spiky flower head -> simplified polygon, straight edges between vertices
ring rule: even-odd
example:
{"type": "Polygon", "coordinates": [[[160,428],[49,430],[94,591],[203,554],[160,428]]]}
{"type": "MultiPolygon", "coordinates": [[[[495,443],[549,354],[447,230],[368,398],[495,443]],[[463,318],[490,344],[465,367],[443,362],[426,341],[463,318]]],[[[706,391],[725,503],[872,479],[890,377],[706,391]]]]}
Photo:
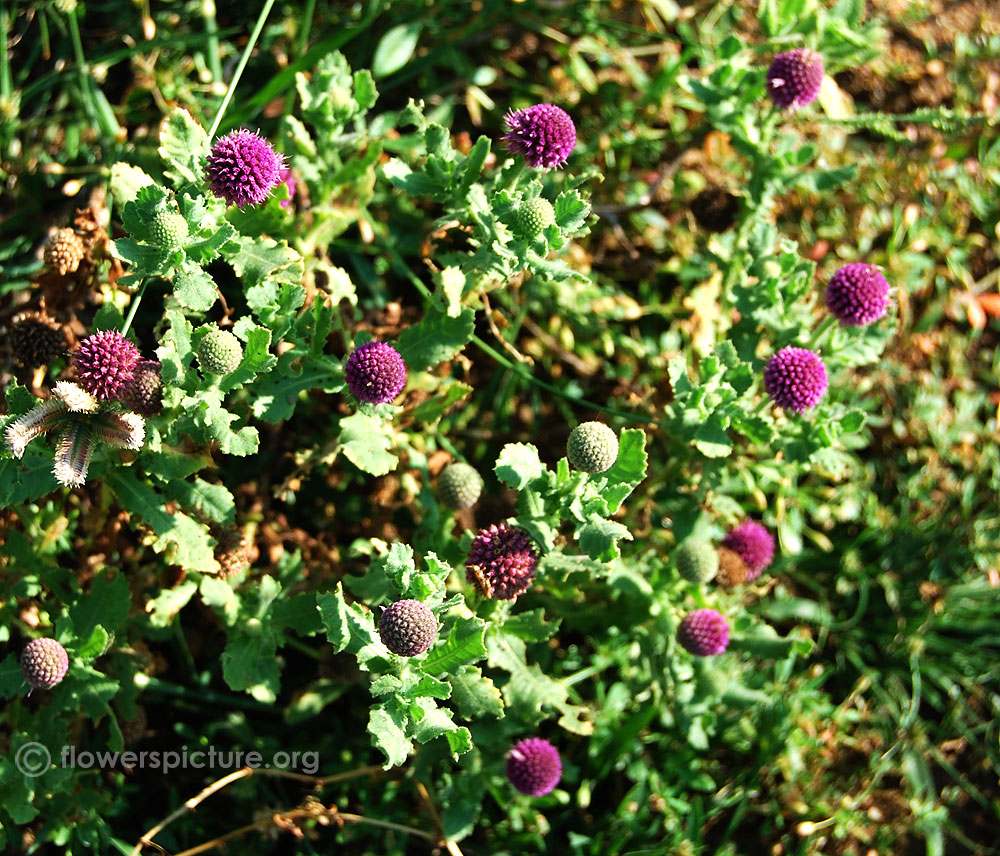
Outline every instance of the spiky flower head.
{"type": "Polygon", "coordinates": [[[675,553],[674,557],[677,569],[682,578],[695,583],[705,583],[710,581],[717,575],[719,564],[718,555],[714,547],[708,541],[694,540],[687,540],[681,544],[675,553]]]}
{"type": "Polygon", "coordinates": [[[383,342],[373,341],[361,345],[350,354],[345,364],[345,376],[350,391],[359,401],[375,404],[387,403],[396,398],[405,386],[407,377],[406,367],[402,357],[392,345],[383,342]]]}
{"type": "Polygon", "coordinates": [[[144,441],[144,420],[136,414],[121,411],[117,404],[99,401],[79,385],[61,380],[55,387],[51,398],[42,402],[6,427],[5,437],[15,457],[21,458],[29,441],[48,431],[58,428],[58,437],[52,470],[58,482],[65,486],[76,487],[84,484],[97,440],[116,448],[138,450],[144,441]]]}
{"type": "Polygon", "coordinates": [[[481,494],[484,482],[482,477],[475,468],[464,462],[456,461],[444,468],[438,479],[438,489],[442,500],[448,507],[458,510],[469,508],[477,502],[481,494]]]}
{"type": "Polygon", "coordinates": [[[824,74],[824,66],[822,58],[818,53],[808,48],[800,48],[776,55],[767,72],[767,90],[774,104],[780,108],[793,110],[813,102],[819,93],[824,74]]]}
{"type": "Polygon", "coordinates": [[[792,346],[786,346],[773,355],[769,360],[764,370],[765,388],[777,405],[800,414],[816,405],[825,394],[828,384],[827,371],[819,355],[808,349],[792,346]]]}
{"type": "Polygon", "coordinates": [[[217,546],[215,552],[215,557],[220,567],[219,575],[225,579],[230,579],[247,570],[251,566],[253,545],[245,528],[241,526],[230,526],[225,528],[217,538],[217,546]]]}
{"type": "Polygon", "coordinates": [[[576,469],[593,474],[604,472],[612,466],[617,459],[619,448],[618,438],[614,431],[603,423],[592,421],[579,424],[571,431],[567,443],[567,457],[570,465],[576,469]]]}
{"type": "Polygon", "coordinates": [[[163,391],[162,374],[162,366],[160,361],[143,359],[137,364],[133,374],[133,378],[127,389],[123,400],[127,407],[141,416],[148,417],[158,415],[162,410],[162,395],[163,391]]]}
{"type": "Polygon", "coordinates": [[[755,520],[747,519],[732,529],[723,539],[722,546],[735,551],[747,566],[746,581],[752,581],[758,578],[763,570],[771,564],[775,550],[774,538],[764,526],[755,520]]]}
{"type": "Polygon", "coordinates": [[[570,115],[554,104],[544,103],[508,113],[505,118],[508,131],[502,138],[510,151],[524,155],[527,163],[533,167],[551,168],[560,166],[566,162],[576,143],[576,130],[570,115]]]}
{"type": "Polygon", "coordinates": [[[184,217],[178,213],[162,207],[156,213],[150,225],[150,237],[153,244],[167,250],[173,250],[181,248],[186,242],[189,232],[189,226],[184,217]]]}
{"type": "Polygon", "coordinates": [[[412,657],[423,653],[430,649],[436,638],[438,630],[438,624],[433,613],[429,607],[420,601],[409,599],[395,602],[383,610],[378,626],[378,632],[382,641],[391,652],[404,657],[412,657]]]}
{"type": "Polygon", "coordinates": [[[714,656],[725,652],[729,642],[729,627],[727,619],[716,610],[706,608],[695,610],[687,614],[678,626],[677,638],[682,647],[695,656],[714,656]]]}
{"type": "Polygon", "coordinates": [[[196,353],[202,369],[212,374],[219,375],[225,375],[237,369],[243,357],[243,348],[238,338],[232,333],[212,326],[199,342],[196,353]]]}
{"type": "Polygon", "coordinates": [[[516,214],[516,225],[522,236],[529,239],[537,236],[546,228],[556,222],[554,207],[548,200],[540,197],[524,201],[518,208],[516,214]]]}
{"type": "Polygon", "coordinates": [[[543,796],[551,792],[560,781],[562,773],[561,759],[558,750],[548,741],[541,738],[527,738],[516,743],[506,754],[506,775],[511,784],[521,793],[530,796],[543,796]]]}
{"type": "Polygon", "coordinates": [[[862,263],[852,263],[842,267],[835,272],[827,286],[826,297],[827,305],[831,313],[845,325],[854,326],[865,326],[886,316],[888,311],[890,286],[888,282],[880,270],[873,265],[862,263]]]}
{"type": "Polygon", "coordinates": [[[487,598],[508,600],[514,599],[528,589],[533,580],[538,562],[538,553],[528,533],[522,528],[504,523],[480,530],[472,542],[466,563],[468,580],[487,598]]]}
{"type": "Polygon", "coordinates": [[[718,561],[719,565],[716,580],[723,588],[730,589],[745,582],[749,573],[749,568],[738,552],[727,547],[720,546],[718,550],[718,561]]]}
{"type": "Polygon", "coordinates": [[[20,659],[20,665],[25,681],[33,688],[49,689],[57,685],[65,677],[69,664],[68,654],[63,646],[55,639],[47,638],[38,638],[29,642],[22,652],[20,659]]]}
{"type": "Polygon", "coordinates": [[[206,176],[213,193],[230,204],[242,208],[251,204],[259,204],[265,201],[274,187],[281,183],[282,158],[274,150],[268,141],[258,134],[244,129],[240,129],[216,140],[207,159],[206,176]]]}
{"type": "Polygon", "coordinates": [[[10,335],[11,348],[14,359],[19,365],[32,369],[48,365],[65,352],[66,346],[66,338],[61,327],[46,313],[35,311],[27,311],[16,314],[11,320],[10,335]]]}
{"type": "Polygon", "coordinates": [[[71,228],[60,228],[55,230],[48,240],[44,250],[44,260],[47,267],[58,272],[62,276],[77,271],[85,256],[86,250],[82,238],[71,228]]]}
{"type": "Polygon", "coordinates": [[[85,390],[101,400],[118,400],[125,391],[132,379],[134,370],[141,357],[138,348],[117,330],[105,330],[87,337],[81,341],[71,360],[78,381],[85,390]]]}

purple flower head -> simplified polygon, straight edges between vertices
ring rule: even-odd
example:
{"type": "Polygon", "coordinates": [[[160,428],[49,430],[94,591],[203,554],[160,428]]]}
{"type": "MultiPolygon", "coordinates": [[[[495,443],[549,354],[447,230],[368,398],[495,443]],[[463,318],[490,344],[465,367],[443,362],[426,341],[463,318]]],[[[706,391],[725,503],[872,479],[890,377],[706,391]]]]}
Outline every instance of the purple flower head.
{"type": "Polygon", "coordinates": [[[506,758],[506,770],[507,778],[518,791],[529,796],[542,796],[551,792],[561,779],[562,765],[558,750],[549,741],[539,738],[527,738],[515,744],[508,752],[506,758]]]}
{"type": "Polygon", "coordinates": [[[727,619],[718,611],[708,608],[695,610],[687,614],[678,626],[677,638],[682,647],[695,656],[714,656],[725,652],[729,642],[729,627],[727,619]]]}
{"type": "Polygon", "coordinates": [[[494,599],[514,599],[529,587],[534,577],[538,562],[538,554],[528,533],[521,528],[503,523],[480,530],[472,543],[467,561],[467,578],[484,596],[494,599]]]}
{"type": "Polygon", "coordinates": [[[25,681],[33,688],[42,688],[49,689],[57,685],[64,677],[68,669],[68,655],[64,647],[55,639],[47,638],[39,638],[31,641],[24,649],[20,658],[20,665],[25,681]]]}
{"type": "Polygon", "coordinates": [[[545,103],[510,112],[505,116],[508,132],[502,138],[510,151],[524,155],[529,166],[550,168],[560,166],[566,162],[576,142],[576,132],[574,124],[568,113],[553,104],[545,103]]]}
{"type": "Polygon", "coordinates": [[[732,529],[722,541],[722,546],[736,552],[746,565],[748,570],[745,578],[748,582],[757,579],[763,570],[771,564],[775,550],[774,538],[764,526],[755,520],[748,519],[732,529]]]}
{"type": "Polygon", "coordinates": [[[348,357],[345,368],[346,380],[351,393],[360,401],[375,404],[386,403],[396,398],[405,386],[407,375],[405,364],[400,354],[392,345],[382,342],[372,341],[358,347],[348,357]]]}
{"type": "Polygon", "coordinates": [[[821,55],[808,48],[800,48],[776,55],[768,70],[766,84],[768,92],[775,105],[782,109],[795,109],[813,102],[819,93],[824,74],[824,66],[821,55]]]}
{"type": "Polygon", "coordinates": [[[430,608],[420,601],[409,599],[396,602],[384,609],[377,627],[380,638],[390,651],[400,656],[411,657],[426,652],[434,643],[438,630],[438,625],[434,615],[430,608]]]}
{"type": "Polygon", "coordinates": [[[863,263],[852,263],[838,269],[831,278],[827,288],[826,299],[829,311],[845,325],[856,326],[865,326],[886,316],[888,309],[890,287],[884,275],[875,266],[863,263]]]}
{"type": "Polygon", "coordinates": [[[828,384],[827,372],[819,355],[807,349],[791,346],[786,346],[773,355],[769,360],[764,370],[765,389],[771,396],[774,402],[780,407],[800,413],[815,406],[826,392],[828,384]]]}
{"type": "Polygon", "coordinates": [[[134,370],[133,378],[125,393],[123,401],[132,411],[142,416],[149,417],[157,415],[162,411],[163,384],[161,375],[162,367],[160,361],[143,359],[138,362],[134,370]]]}
{"type": "Polygon", "coordinates": [[[107,330],[92,335],[82,340],[71,360],[78,382],[89,393],[99,400],[116,400],[126,392],[133,379],[133,373],[141,358],[141,354],[134,344],[117,331],[107,330]]]}
{"type": "Polygon", "coordinates": [[[282,200],[280,204],[281,208],[289,208],[293,200],[296,189],[296,182],[290,170],[286,167],[280,170],[279,177],[280,181],[284,183],[288,189],[288,199],[282,200]]]}
{"type": "Polygon", "coordinates": [[[265,201],[273,188],[282,182],[281,172],[283,165],[281,156],[276,153],[268,141],[256,133],[240,129],[216,140],[207,159],[206,176],[213,193],[226,201],[227,205],[235,205],[240,208],[265,201]]]}

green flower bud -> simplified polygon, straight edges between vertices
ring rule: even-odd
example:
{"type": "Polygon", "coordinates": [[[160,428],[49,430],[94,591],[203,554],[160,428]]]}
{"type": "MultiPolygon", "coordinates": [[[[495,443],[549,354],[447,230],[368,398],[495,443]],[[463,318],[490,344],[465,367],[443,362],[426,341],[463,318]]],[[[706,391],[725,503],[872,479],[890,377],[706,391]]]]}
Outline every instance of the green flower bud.
{"type": "Polygon", "coordinates": [[[567,455],[570,465],[576,469],[593,474],[605,472],[616,462],[619,448],[617,436],[612,429],[602,423],[596,422],[588,422],[579,424],[569,435],[567,446],[567,455]]]}
{"type": "Polygon", "coordinates": [[[243,351],[241,343],[232,333],[213,327],[201,340],[197,349],[197,356],[202,369],[210,373],[218,375],[225,375],[235,370],[239,365],[243,356],[243,351]]]}
{"type": "Polygon", "coordinates": [[[522,203],[517,210],[516,219],[516,226],[522,237],[533,238],[540,234],[544,229],[556,222],[553,206],[548,200],[539,197],[522,203]]]}

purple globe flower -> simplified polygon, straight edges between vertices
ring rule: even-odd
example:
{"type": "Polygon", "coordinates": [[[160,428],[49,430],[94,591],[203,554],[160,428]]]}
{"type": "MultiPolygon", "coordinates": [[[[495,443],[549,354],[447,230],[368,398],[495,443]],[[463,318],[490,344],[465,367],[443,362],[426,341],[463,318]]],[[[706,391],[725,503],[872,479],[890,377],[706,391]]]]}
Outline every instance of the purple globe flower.
{"type": "Polygon", "coordinates": [[[527,738],[515,744],[508,752],[506,758],[506,774],[509,781],[519,792],[531,796],[542,796],[551,792],[561,779],[562,765],[558,750],[549,741],[539,738],[527,738]]]}
{"type": "Polygon", "coordinates": [[[519,527],[503,523],[480,530],[472,543],[467,561],[467,579],[487,598],[513,600],[527,589],[533,580],[538,562],[538,553],[528,533],[519,527]]]}
{"type": "Polygon", "coordinates": [[[781,109],[795,109],[813,102],[818,95],[824,74],[824,66],[821,55],[808,48],[800,48],[776,55],[768,70],[766,86],[772,101],[781,109]]]}
{"type": "Polygon", "coordinates": [[[748,519],[732,529],[722,541],[722,546],[737,553],[747,567],[745,581],[752,581],[758,578],[763,570],[771,564],[775,550],[774,538],[764,526],[755,520],[748,519]]]}
{"type": "Polygon", "coordinates": [[[508,132],[502,138],[511,152],[523,154],[529,166],[550,168],[560,166],[566,162],[576,142],[576,130],[570,115],[555,105],[546,103],[532,106],[521,110],[509,112],[505,117],[508,132]]]}
{"type": "Polygon", "coordinates": [[[42,688],[49,689],[57,685],[64,677],[68,669],[69,662],[66,650],[57,640],[49,638],[40,638],[30,641],[21,653],[20,664],[25,681],[33,688],[42,688]]]}
{"type": "Polygon", "coordinates": [[[225,200],[228,205],[235,205],[240,208],[265,201],[273,188],[282,182],[283,161],[266,140],[256,133],[240,129],[216,140],[207,159],[206,177],[214,194],[225,200]]]}
{"type": "Polygon", "coordinates": [[[405,386],[407,375],[405,363],[397,350],[390,344],[374,341],[359,346],[351,353],[346,362],[345,371],[346,380],[351,393],[360,401],[375,404],[386,403],[396,398],[405,386]]]}
{"type": "Polygon", "coordinates": [[[764,370],[765,389],[778,406],[800,413],[815,406],[826,392],[828,384],[827,372],[819,355],[807,349],[787,345],[770,358],[764,370]]]}
{"type": "Polygon", "coordinates": [[[134,344],[117,331],[107,330],[92,335],[82,340],[71,360],[79,384],[89,393],[99,400],[116,400],[129,390],[135,369],[141,358],[141,354],[134,344]]]}
{"type": "Polygon", "coordinates": [[[854,326],[865,326],[886,316],[888,311],[890,285],[879,269],[872,265],[861,263],[852,263],[839,268],[831,278],[826,291],[826,300],[829,311],[845,325],[854,326]]]}
{"type": "Polygon", "coordinates": [[[727,619],[718,611],[706,608],[694,610],[686,615],[678,627],[677,638],[682,647],[695,656],[714,656],[725,652],[729,642],[729,627],[727,619]]]}

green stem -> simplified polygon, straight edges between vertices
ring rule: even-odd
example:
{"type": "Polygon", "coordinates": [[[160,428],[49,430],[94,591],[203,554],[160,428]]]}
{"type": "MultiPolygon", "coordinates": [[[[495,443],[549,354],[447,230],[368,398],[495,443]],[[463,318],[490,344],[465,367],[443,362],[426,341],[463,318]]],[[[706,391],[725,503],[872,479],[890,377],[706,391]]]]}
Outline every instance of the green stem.
{"type": "Polygon", "coordinates": [[[13,91],[8,49],[6,34],[9,32],[8,25],[8,12],[6,6],[0,6],[0,33],[5,35],[0,41],[0,77],[0,94],[6,99],[11,97],[13,91]]]}
{"type": "Polygon", "coordinates": [[[286,634],[282,638],[284,644],[306,655],[315,660],[319,660],[322,656],[315,650],[291,635],[286,634]]]}
{"type": "Polygon", "coordinates": [[[220,45],[218,37],[218,27],[216,13],[216,8],[214,0],[202,0],[201,7],[201,14],[204,21],[208,40],[208,63],[214,83],[222,83],[223,77],[220,56],[220,45]]]}
{"type": "Polygon", "coordinates": [[[142,691],[158,692],[165,695],[186,699],[197,703],[217,705],[229,708],[240,708],[257,711],[266,711],[280,715],[280,711],[272,705],[254,700],[218,693],[200,686],[192,689],[187,687],[147,676],[143,673],[137,673],[135,677],[135,685],[142,691]]]}
{"type": "Polygon", "coordinates": [[[300,57],[305,54],[308,41],[315,12],[316,0],[307,0],[303,15],[303,26],[299,36],[297,52],[300,57]]]}
{"type": "Polygon", "coordinates": [[[126,335],[134,319],[143,295],[148,283],[148,279],[144,279],[139,289],[131,303],[128,314],[123,324],[121,331],[122,335],[126,335]]]}
{"type": "Polygon", "coordinates": [[[499,352],[482,341],[478,336],[474,336],[471,341],[484,352],[510,371],[518,375],[530,383],[539,387],[564,399],[585,407],[632,422],[656,425],[660,425],[658,420],[644,415],[617,410],[573,395],[555,386],[537,378],[520,366],[511,362],[499,352]]]}
{"type": "Polygon", "coordinates": [[[809,348],[818,352],[820,345],[837,323],[838,320],[832,313],[827,315],[817,327],[809,341],[809,348]]]}
{"type": "Polygon", "coordinates": [[[271,9],[274,4],[274,0],[266,0],[257,22],[227,90],[222,102],[219,107],[208,133],[209,139],[214,137],[233,95],[252,52],[259,38],[271,9]]]}
{"type": "Polygon", "coordinates": [[[67,16],[81,88],[81,93],[89,120],[93,126],[97,127],[97,110],[92,98],[89,82],[89,68],[86,62],[77,17],[79,8],[74,8],[67,16]]]}

